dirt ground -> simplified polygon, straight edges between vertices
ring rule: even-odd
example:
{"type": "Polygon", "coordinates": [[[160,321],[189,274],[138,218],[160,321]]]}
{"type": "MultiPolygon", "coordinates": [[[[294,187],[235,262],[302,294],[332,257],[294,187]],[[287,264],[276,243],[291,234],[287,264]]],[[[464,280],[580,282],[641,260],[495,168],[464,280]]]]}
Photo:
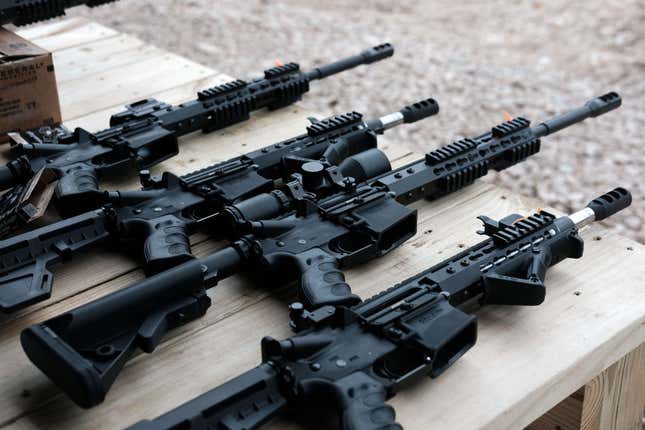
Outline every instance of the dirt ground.
{"type": "Polygon", "coordinates": [[[386,138],[417,151],[428,151],[462,137],[481,134],[503,120],[503,111],[538,121],[577,106],[593,96],[616,90],[624,99],[622,109],[544,139],[542,152],[528,161],[485,179],[526,195],[537,197],[564,211],[579,209],[593,196],[619,185],[629,188],[635,197],[632,208],[614,217],[609,223],[626,235],[645,243],[645,150],[642,135],[645,124],[645,0],[534,1],[402,1],[364,0],[360,2],[339,1],[257,0],[244,1],[222,0],[124,0],[98,9],[77,8],[71,15],[83,15],[239,78],[256,77],[277,58],[300,62],[305,69],[385,41],[393,43],[397,50],[393,59],[341,75],[316,86],[302,104],[324,115],[356,109],[377,116],[412,101],[432,96],[441,103],[441,115],[421,124],[398,129],[386,138]]]}

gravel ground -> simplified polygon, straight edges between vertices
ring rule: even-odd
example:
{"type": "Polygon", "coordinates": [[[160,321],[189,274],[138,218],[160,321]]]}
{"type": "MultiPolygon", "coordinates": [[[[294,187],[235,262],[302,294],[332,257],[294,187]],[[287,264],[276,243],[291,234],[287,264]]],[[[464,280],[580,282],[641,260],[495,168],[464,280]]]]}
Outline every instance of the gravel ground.
{"type": "Polygon", "coordinates": [[[386,138],[417,151],[427,151],[467,135],[478,135],[502,120],[504,111],[538,121],[578,105],[593,96],[613,90],[624,96],[621,110],[546,138],[540,155],[503,172],[490,175],[485,179],[526,195],[535,196],[564,211],[581,208],[589,198],[620,184],[630,189],[635,197],[632,208],[611,219],[610,225],[626,235],[645,243],[645,152],[640,134],[645,127],[645,78],[645,2],[641,0],[516,2],[494,0],[457,2],[364,0],[360,2],[283,0],[218,1],[200,0],[125,0],[97,9],[76,8],[71,15],[81,14],[236,77],[255,77],[276,58],[298,62],[307,67],[351,54],[366,47],[388,41],[397,47],[394,58],[367,68],[361,68],[319,84],[302,104],[325,115],[354,109],[377,116],[408,102],[431,96],[441,102],[441,115],[420,125],[399,128],[386,138]]]}

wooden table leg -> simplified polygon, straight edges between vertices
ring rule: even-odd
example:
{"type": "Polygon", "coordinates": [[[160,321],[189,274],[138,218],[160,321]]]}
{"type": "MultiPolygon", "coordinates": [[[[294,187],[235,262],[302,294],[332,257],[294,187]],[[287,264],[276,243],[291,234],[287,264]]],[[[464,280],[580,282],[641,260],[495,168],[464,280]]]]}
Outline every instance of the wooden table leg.
{"type": "Polygon", "coordinates": [[[644,430],[643,419],[645,408],[645,344],[642,344],[603,372],[530,425],[526,430],[644,430]]]}
{"type": "Polygon", "coordinates": [[[625,356],[586,385],[582,410],[581,428],[587,430],[639,430],[643,429],[643,415],[645,408],[645,343],[625,356]]]}

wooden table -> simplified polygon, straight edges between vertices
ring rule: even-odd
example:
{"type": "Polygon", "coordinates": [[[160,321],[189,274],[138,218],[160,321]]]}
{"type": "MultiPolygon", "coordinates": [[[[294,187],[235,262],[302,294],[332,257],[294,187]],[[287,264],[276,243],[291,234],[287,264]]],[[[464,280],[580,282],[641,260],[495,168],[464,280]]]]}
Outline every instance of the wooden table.
{"type": "MultiPolygon", "coordinates": [[[[585,229],[586,251],[584,259],[564,262],[553,268],[547,276],[548,294],[545,304],[535,308],[489,307],[479,313],[479,343],[438,380],[427,380],[399,394],[391,401],[406,429],[449,429],[554,428],[595,428],[638,429],[645,402],[645,279],[645,247],[595,226],[585,229]],[[537,419],[564,399],[550,414],[537,419]]],[[[285,291],[271,292],[235,278],[225,281],[211,293],[214,304],[205,317],[174,332],[154,354],[132,359],[102,405],[89,411],[78,408],[55,388],[26,358],[17,340],[21,329],[130,284],[143,277],[135,262],[106,251],[89,253],[56,271],[53,299],[0,320],[0,428],[110,429],[123,427],[146,417],[155,417],[259,363],[259,340],[265,333],[279,338],[288,335],[285,291]]],[[[171,103],[192,99],[199,89],[224,82],[229,77],[92,22],[75,19],[39,25],[20,33],[54,52],[65,124],[96,130],[106,127],[110,114],[119,111],[122,105],[149,96],[171,103]]],[[[387,257],[346,273],[356,293],[365,298],[479,241],[477,214],[499,217],[516,211],[527,213],[539,203],[480,181],[445,200],[419,203],[419,234],[387,257]]],[[[183,140],[181,154],[157,168],[183,173],[302,132],[310,114],[297,106],[272,113],[260,112],[250,122],[210,135],[194,135],[183,140]]],[[[419,157],[392,143],[383,146],[396,166],[419,157]]],[[[199,237],[192,242],[195,253],[201,256],[221,245],[199,237]]],[[[297,428],[278,419],[266,428],[297,428]]],[[[445,144],[458,136],[446,136],[445,144]]],[[[264,59],[258,59],[258,73],[264,59]]],[[[133,181],[116,185],[136,185],[133,181]]]]}

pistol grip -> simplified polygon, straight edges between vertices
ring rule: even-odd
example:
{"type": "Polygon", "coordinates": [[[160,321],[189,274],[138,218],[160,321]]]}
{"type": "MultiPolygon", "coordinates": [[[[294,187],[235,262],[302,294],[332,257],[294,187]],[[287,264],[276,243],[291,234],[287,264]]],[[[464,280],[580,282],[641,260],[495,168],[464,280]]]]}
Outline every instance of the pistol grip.
{"type": "Polygon", "coordinates": [[[144,269],[147,275],[158,273],[194,258],[191,252],[189,238],[186,229],[186,223],[174,216],[168,215],[150,221],[148,225],[149,234],[146,239],[144,245],[144,254],[145,264],[144,269]]]}
{"type": "Polygon", "coordinates": [[[381,383],[361,371],[347,376],[335,382],[337,400],[341,409],[341,422],[343,430],[403,430],[402,426],[395,422],[395,411],[390,405],[386,404],[386,390],[381,383]]]}
{"type": "Polygon", "coordinates": [[[68,217],[76,215],[97,208],[103,201],[103,193],[99,190],[97,172],[93,167],[83,163],[80,163],[66,168],[64,172],[59,172],[60,176],[56,190],[56,207],[61,216],[68,217]]]}
{"type": "Polygon", "coordinates": [[[348,305],[357,303],[361,299],[357,296],[352,294],[350,286],[345,281],[344,274],[339,269],[337,260],[333,257],[319,248],[315,248],[297,256],[297,264],[301,274],[300,283],[300,288],[301,298],[304,304],[307,309],[313,309],[328,305],[348,305]]]}

